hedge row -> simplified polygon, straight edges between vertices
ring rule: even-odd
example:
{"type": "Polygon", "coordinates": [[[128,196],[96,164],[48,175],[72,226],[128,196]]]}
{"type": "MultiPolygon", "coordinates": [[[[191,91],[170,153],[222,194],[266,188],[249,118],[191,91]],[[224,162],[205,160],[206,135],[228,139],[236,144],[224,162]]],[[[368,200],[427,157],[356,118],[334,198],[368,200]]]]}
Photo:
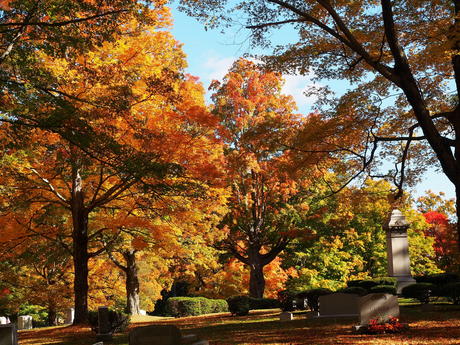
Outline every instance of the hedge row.
{"type": "Polygon", "coordinates": [[[269,309],[278,308],[280,305],[279,301],[275,299],[263,298],[253,298],[248,296],[242,295],[237,296],[233,296],[227,299],[229,310],[232,315],[242,316],[248,314],[250,310],[263,309],[269,309]]]}
{"type": "Polygon", "coordinates": [[[347,282],[347,286],[350,287],[360,287],[369,290],[377,286],[390,286],[396,289],[397,279],[393,277],[378,277],[378,278],[362,280],[352,280],[347,282]]]}
{"type": "Polygon", "coordinates": [[[424,304],[429,303],[431,297],[446,297],[451,300],[455,304],[460,304],[460,279],[457,274],[447,273],[443,273],[441,274],[437,274],[414,277],[417,283],[407,286],[402,289],[402,294],[404,297],[417,299],[424,304]]]}
{"type": "Polygon", "coordinates": [[[228,305],[226,301],[222,299],[210,299],[203,297],[170,297],[166,302],[166,313],[167,315],[176,317],[193,316],[213,313],[228,312],[228,305]]]}

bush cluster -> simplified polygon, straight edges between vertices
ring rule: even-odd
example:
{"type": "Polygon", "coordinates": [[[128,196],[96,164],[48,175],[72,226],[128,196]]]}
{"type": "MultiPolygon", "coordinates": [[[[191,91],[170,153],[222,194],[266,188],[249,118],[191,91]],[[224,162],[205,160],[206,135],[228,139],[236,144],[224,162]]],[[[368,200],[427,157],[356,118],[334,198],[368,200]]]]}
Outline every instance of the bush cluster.
{"type": "Polygon", "coordinates": [[[417,299],[424,304],[429,303],[430,297],[434,296],[437,297],[446,297],[451,300],[455,304],[460,304],[460,280],[458,275],[450,273],[443,273],[441,274],[434,274],[414,277],[417,283],[407,286],[402,289],[402,294],[404,297],[417,299]]]}
{"type": "Polygon", "coordinates": [[[226,301],[222,299],[210,299],[203,297],[170,297],[166,302],[166,313],[167,315],[176,317],[193,316],[213,313],[226,312],[229,310],[228,305],[226,301]]]}
{"type": "Polygon", "coordinates": [[[263,309],[271,309],[280,307],[280,303],[277,299],[261,298],[254,298],[244,295],[240,295],[238,296],[233,296],[227,299],[228,306],[229,310],[232,315],[243,316],[248,314],[250,310],[263,309]]]}

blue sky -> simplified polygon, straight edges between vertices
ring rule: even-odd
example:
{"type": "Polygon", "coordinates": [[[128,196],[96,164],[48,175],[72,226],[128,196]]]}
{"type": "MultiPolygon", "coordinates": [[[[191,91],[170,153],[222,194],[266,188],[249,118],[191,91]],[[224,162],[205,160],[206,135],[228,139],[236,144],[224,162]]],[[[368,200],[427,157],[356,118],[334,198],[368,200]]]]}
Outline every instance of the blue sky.
{"type": "MultiPolygon", "coordinates": [[[[173,5],[174,26],[172,31],[176,39],[183,43],[183,49],[187,55],[188,73],[198,76],[206,89],[214,78],[220,81],[234,61],[245,54],[258,53],[261,51],[251,51],[248,40],[248,32],[243,28],[228,29],[224,34],[220,30],[205,30],[203,24],[199,23],[194,19],[176,10],[173,5]]],[[[433,169],[424,176],[422,182],[413,190],[414,196],[423,195],[425,191],[430,189],[435,192],[444,192],[448,198],[455,198],[454,186],[443,174],[433,169]]],[[[284,92],[293,96],[296,100],[300,112],[307,113],[314,99],[307,99],[302,93],[304,89],[312,83],[308,76],[285,76],[286,82],[284,88],[284,92]]],[[[293,32],[286,31],[273,38],[279,40],[292,40],[296,38],[293,32]]]]}

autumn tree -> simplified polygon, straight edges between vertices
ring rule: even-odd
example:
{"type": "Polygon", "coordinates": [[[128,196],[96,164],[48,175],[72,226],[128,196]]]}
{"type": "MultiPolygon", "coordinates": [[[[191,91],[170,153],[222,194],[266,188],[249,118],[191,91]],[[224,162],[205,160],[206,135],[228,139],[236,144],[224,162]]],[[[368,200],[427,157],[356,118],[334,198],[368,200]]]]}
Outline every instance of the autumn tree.
{"type": "MultiPolygon", "coordinates": [[[[100,140],[105,148],[107,137],[110,148],[103,152],[103,159],[92,151],[61,136],[37,129],[24,133],[12,124],[3,126],[6,152],[2,174],[3,182],[9,186],[5,191],[5,197],[12,198],[9,205],[15,205],[16,198],[29,206],[30,218],[25,220],[22,214],[5,212],[4,216],[13,218],[10,223],[20,219],[26,231],[32,231],[59,243],[72,254],[74,266],[75,323],[83,323],[87,316],[88,278],[88,261],[105,250],[98,240],[110,226],[92,227],[91,222],[94,213],[104,208],[115,212],[119,209],[153,208],[152,202],[170,194],[181,196],[205,197],[208,184],[217,176],[220,162],[220,146],[212,131],[214,121],[204,105],[203,90],[194,78],[183,76],[184,57],[178,45],[164,28],[170,24],[167,9],[159,8],[150,15],[158,22],[142,31],[135,19],[123,26],[123,33],[112,42],[107,42],[81,55],[75,53],[62,58],[49,55],[45,49],[37,52],[44,70],[53,77],[54,86],[50,96],[65,107],[53,107],[32,90],[31,95],[36,101],[34,108],[41,113],[54,112],[55,121],[69,120],[72,135],[88,142],[100,140]],[[66,233],[51,233],[34,228],[50,207],[59,208],[69,215],[66,233]],[[92,136],[85,137],[86,131],[77,133],[72,124],[82,118],[92,136]],[[12,143],[22,143],[26,134],[31,144],[16,148],[12,143]]],[[[18,109],[31,101],[12,95],[8,97],[10,109],[18,109]]]]}
{"type": "MultiPolygon", "coordinates": [[[[227,163],[228,184],[233,191],[229,203],[230,211],[225,217],[221,227],[229,231],[229,235],[223,246],[235,257],[250,268],[249,292],[252,297],[263,297],[265,283],[263,269],[275,259],[286,247],[294,236],[303,233],[299,226],[300,214],[309,208],[302,197],[315,175],[314,168],[309,173],[305,167],[308,163],[305,155],[302,162],[292,159],[290,150],[283,143],[289,143],[306,120],[299,115],[294,113],[295,105],[292,97],[281,94],[282,79],[279,74],[260,70],[253,62],[242,59],[236,61],[222,82],[214,82],[211,87],[214,92],[212,99],[214,103],[213,113],[220,119],[219,133],[226,145],[225,152],[227,163]]],[[[319,158],[314,156],[315,161],[319,158]]]]}
{"type": "Polygon", "coordinates": [[[339,117],[353,115],[355,121],[366,120],[365,128],[367,133],[363,137],[365,145],[360,151],[351,150],[347,145],[337,145],[335,151],[347,151],[362,163],[361,170],[366,171],[381,152],[385,160],[396,153],[395,167],[391,173],[401,194],[404,181],[409,175],[406,168],[412,168],[413,176],[420,175],[420,168],[436,162],[456,188],[457,202],[457,219],[460,214],[460,139],[460,106],[458,102],[460,86],[460,36],[460,1],[354,1],[307,0],[302,1],[267,0],[263,1],[191,1],[183,0],[182,3],[188,12],[201,18],[209,25],[229,24],[227,20],[237,13],[243,12],[247,17],[246,27],[251,30],[252,44],[264,46],[270,45],[271,33],[282,27],[288,27],[298,34],[298,38],[275,47],[273,54],[264,59],[271,67],[281,71],[306,75],[312,71],[318,80],[348,80],[351,89],[338,99],[327,101],[328,88],[322,88],[317,93],[323,105],[328,104],[331,116],[339,117]]]}
{"type": "MultiPolygon", "coordinates": [[[[323,287],[334,289],[342,287],[348,280],[363,279],[388,275],[387,261],[386,235],[383,225],[387,220],[388,214],[391,209],[391,187],[389,183],[381,180],[377,181],[367,179],[364,185],[344,188],[342,192],[323,199],[313,205],[315,211],[313,215],[304,219],[305,225],[312,229],[314,237],[308,240],[295,240],[283,257],[285,265],[296,267],[300,277],[291,280],[287,285],[291,288],[300,291],[312,288],[323,287]]],[[[411,226],[408,231],[411,266],[411,270],[414,275],[441,272],[433,248],[434,238],[425,234],[428,227],[421,213],[410,207],[410,201],[405,195],[404,212],[411,226]]],[[[328,189],[324,187],[322,193],[328,193],[328,189]]],[[[339,179],[335,184],[339,185],[343,183],[339,179]]]]}
{"type": "Polygon", "coordinates": [[[446,199],[444,193],[436,194],[428,190],[424,195],[418,198],[416,202],[418,209],[423,215],[426,221],[430,226],[426,231],[427,235],[434,237],[435,241],[433,245],[436,255],[436,259],[441,269],[448,271],[453,271],[457,270],[458,263],[456,259],[458,258],[457,253],[455,230],[455,223],[453,223],[453,217],[455,214],[454,199],[446,199]]]}
{"type": "Polygon", "coordinates": [[[147,262],[152,266],[160,255],[162,260],[169,263],[162,273],[167,275],[167,271],[174,270],[170,278],[179,277],[183,279],[199,276],[199,268],[210,264],[215,258],[212,252],[212,244],[224,237],[223,232],[217,230],[216,226],[225,212],[226,191],[221,188],[209,188],[206,195],[193,199],[186,195],[163,195],[161,199],[155,202],[150,201],[148,207],[140,207],[135,211],[124,208],[97,217],[100,224],[114,224],[111,233],[100,238],[101,244],[105,249],[110,259],[124,273],[127,307],[128,314],[139,314],[141,297],[140,298],[141,285],[147,284],[146,280],[156,280],[154,268],[150,269],[150,277],[145,269],[143,273],[144,280],[141,284],[139,262],[147,262]],[[117,239],[112,241],[115,232],[117,239]]]}
{"type": "MultiPolygon", "coordinates": [[[[64,91],[56,86],[57,82],[52,73],[48,72],[41,56],[42,52],[57,58],[66,58],[84,53],[107,42],[112,41],[124,30],[124,26],[135,18],[140,26],[153,25],[159,22],[158,16],[168,15],[160,9],[165,5],[163,1],[145,1],[119,0],[107,2],[87,0],[83,1],[51,0],[40,1],[1,0],[0,7],[0,77],[2,85],[1,92],[0,121],[14,124],[17,128],[26,132],[30,127],[45,128],[64,137],[76,144],[89,149],[89,142],[74,133],[79,131],[87,136],[91,135],[91,122],[76,112],[75,117],[62,115],[70,106],[69,100],[78,96],[68,94],[69,98],[64,97],[64,91]],[[12,97],[20,100],[21,107],[17,102],[11,102],[12,97]],[[152,12],[149,7],[156,8],[152,12]],[[44,112],[43,107],[48,108],[44,112]]],[[[104,141],[98,140],[98,135],[93,135],[94,144],[102,145],[104,141]]],[[[111,145],[105,145],[106,150],[111,145]]],[[[107,137],[104,142],[109,142],[107,137]]]]}

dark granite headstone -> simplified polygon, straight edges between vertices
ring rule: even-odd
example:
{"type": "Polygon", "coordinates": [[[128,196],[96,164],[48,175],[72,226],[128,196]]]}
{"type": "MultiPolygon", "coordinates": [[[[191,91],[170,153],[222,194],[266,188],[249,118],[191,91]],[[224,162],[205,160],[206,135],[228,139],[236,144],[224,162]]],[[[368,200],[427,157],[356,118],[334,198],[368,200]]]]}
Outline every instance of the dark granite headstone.
{"type": "Polygon", "coordinates": [[[18,344],[17,339],[17,332],[15,324],[11,324],[1,325],[0,326],[0,345],[16,345],[18,344]]]}

